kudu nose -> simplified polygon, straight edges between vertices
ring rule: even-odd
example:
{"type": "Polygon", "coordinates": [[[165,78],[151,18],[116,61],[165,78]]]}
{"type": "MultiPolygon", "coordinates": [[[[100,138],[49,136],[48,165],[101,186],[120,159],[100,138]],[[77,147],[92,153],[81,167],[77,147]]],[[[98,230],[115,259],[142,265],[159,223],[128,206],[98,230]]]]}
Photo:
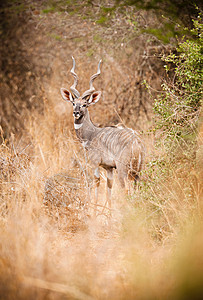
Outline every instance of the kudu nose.
{"type": "Polygon", "coordinates": [[[79,116],[79,112],[75,111],[74,110],[73,115],[74,117],[78,117],[79,116]]]}

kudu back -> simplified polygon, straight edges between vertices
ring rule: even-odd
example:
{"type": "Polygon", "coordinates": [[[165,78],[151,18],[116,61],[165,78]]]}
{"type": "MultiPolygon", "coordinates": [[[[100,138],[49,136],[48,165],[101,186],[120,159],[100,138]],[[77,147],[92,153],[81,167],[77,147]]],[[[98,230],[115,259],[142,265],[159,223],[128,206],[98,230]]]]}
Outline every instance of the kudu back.
{"type": "Polygon", "coordinates": [[[73,65],[71,72],[74,78],[74,84],[70,87],[70,91],[64,88],[61,88],[61,94],[63,99],[72,103],[73,107],[74,127],[78,138],[87,151],[88,157],[94,170],[95,188],[95,205],[97,205],[98,197],[98,190],[100,179],[99,166],[103,167],[107,172],[107,200],[109,208],[111,208],[111,192],[113,181],[113,170],[117,168],[118,178],[122,187],[125,188],[127,178],[132,179],[136,182],[139,178],[139,173],[142,168],[145,153],[143,144],[136,131],[129,128],[127,128],[112,126],[101,128],[94,125],[90,119],[88,109],[89,106],[94,104],[99,101],[101,94],[100,90],[96,92],[92,82],[100,75],[100,69],[101,59],[98,65],[97,73],[91,76],[90,81],[90,88],[81,95],[76,89],[78,81],[78,77],[75,71],[75,61],[73,57],[73,65]]]}

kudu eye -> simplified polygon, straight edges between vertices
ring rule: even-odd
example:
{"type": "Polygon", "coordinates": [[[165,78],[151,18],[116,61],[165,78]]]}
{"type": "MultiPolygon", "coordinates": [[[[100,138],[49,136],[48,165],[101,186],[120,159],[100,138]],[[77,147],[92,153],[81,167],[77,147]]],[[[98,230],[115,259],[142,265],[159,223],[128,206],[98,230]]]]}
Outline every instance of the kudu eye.
{"type": "Polygon", "coordinates": [[[86,107],[87,105],[88,104],[83,104],[82,107],[86,107]]]}

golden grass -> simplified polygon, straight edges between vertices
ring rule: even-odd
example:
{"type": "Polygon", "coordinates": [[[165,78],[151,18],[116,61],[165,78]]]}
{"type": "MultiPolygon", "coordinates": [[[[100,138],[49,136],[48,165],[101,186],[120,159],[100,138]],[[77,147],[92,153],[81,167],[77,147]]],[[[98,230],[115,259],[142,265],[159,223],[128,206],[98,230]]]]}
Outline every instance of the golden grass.
{"type": "MultiPolygon", "coordinates": [[[[5,141],[0,148],[0,190],[1,194],[0,207],[0,299],[201,299],[203,295],[203,254],[202,197],[201,180],[195,168],[184,180],[180,179],[174,169],[174,176],[166,182],[153,180],[146,185],[141,183],[138,191],[126,198],[115,181],[113,189],[113,214],[111,227],[107,221],[108,210],[95,220],[89,217],[92,213],[91,208],[88,212],[84,208],[89,197],[89,186],[91,187],[91,173],[72,131],[71,121],[58,121],[52,110],[46,109],[44,116],[35,116],[28,125],[30,146],[19,150],[15,139],[7,146],[5,141]],[[46,182],[51,183],[49,193],[45,202],[46,182]],[[72,180],[66,182],[61,174],[78,180],[77,184],[72,180]],[[184,187],[186,178],[191,193],[184,187]]],[[[100,192],[100,206],[104,204],[105,192],[100,192]]],[[[100,190],[104,191],[104,181],[100,190]]],[[[103,207],[97,207],[101,211],[103,207]]]]}

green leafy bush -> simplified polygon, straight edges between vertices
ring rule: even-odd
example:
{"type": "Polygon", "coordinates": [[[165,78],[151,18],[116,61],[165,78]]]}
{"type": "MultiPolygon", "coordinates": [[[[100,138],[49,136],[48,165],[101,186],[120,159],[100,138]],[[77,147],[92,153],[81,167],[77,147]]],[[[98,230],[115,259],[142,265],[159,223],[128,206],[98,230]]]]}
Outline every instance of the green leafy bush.
{"type": "Polygon", "coordinates": [[[145,205],[147,210],[155,212],[153,216],[150,220],[155,227],[152,232],[155,239],[161,240],[163,235],[175,232],[176,228],[184,228],[184,224],[178,223],[182,218],[182,206],[186,207],[185,211],[193,216],[193,209],[199,201],[199,193],[196,189],[199,183],[199,178],[197,172],[195,172],[198,126],[200,122],[200,116],[202,104],[203,82],[203,36],[201,18],[201,14],[197,19],[193,21],[194,27],[190,32],[190,38],[184,38],[179,42],[175,51],[162,58],[165,63],[165,67],[168,77],[163,84],[161,94],[155,99],[154,106],[155,115],[154,119],[155,125],[153,128],[155,134],[156,140],[157,155],[145,165],[145,169],[142,173],[142,177],[147,179],[140,182],[140,186],[139,195],[134,197],[137,206],[142,198],[141,205],[145,205]]]}
{"type": "Polygon", "coordinates": [[[160,129],[162,133],[165,137],[167,142],[174,142],[174,138],[178,138],[178,142],[188,140],[194,141],[195,133],[197,126],[202,103],[203,83],[203,25],[201,22],[201,14],[197,19],[193,21],[194,27],[191,31],[192,39],[187,39],[183,38],[179,43],[176,52],[162,58],[166,63],[165,67],[167,72],[170,74],[174,74],[169,82],[165,82],[162,84],[163,92],[155,101],[154,107],[155,115],[155,130],[160,129]]]}

